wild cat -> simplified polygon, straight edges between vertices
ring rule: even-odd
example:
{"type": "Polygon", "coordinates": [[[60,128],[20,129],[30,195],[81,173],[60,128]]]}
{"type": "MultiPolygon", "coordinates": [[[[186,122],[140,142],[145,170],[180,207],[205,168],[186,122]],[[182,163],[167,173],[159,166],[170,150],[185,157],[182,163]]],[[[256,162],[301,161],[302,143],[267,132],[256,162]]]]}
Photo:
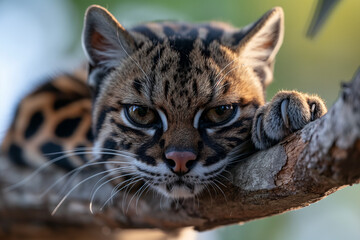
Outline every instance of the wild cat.
{"type": "Polygon", "coordinates": [[[49,161],[69,171],[96,163],[104,165],[120,188],[122,181],[137,183],[137,190],[143,186],[171,199],[191,198],[199,194],[209,185],[216,185],[225,180],[221,176],[233,163],[250,154],[256,149],[266,149],[277,143],[293,132],[326,113],[325,104],[318,96],[292,91],[279,91],[270,102],[265,103],[265,90],[273,78],[274,61],[282,43],[284,32],[284,16],[281,7],[273,8],[255,22],[241,29],[219,22],[195,24],[180,22],[149,22],[126,30],[106,9],[95,5],[89,7],[86,13],[83,34],[83,47],[88,60],[88,74],[66,74],[54,77],[27,96],[20,103],[12,124],[2,145],[2,152],[14,162],[27,167],[38,167],[49,161]]]}

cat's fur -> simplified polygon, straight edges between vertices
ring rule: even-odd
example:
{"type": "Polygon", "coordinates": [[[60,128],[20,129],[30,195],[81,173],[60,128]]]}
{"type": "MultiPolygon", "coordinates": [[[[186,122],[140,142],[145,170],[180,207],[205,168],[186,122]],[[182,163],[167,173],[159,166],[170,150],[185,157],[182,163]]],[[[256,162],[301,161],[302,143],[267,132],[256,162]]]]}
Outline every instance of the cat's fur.
{"type": "MultiPolygon", "coordinates": [[[[326,111],[326,107],[320,98],[293,91],[278,93],[271,102],[265,104],[265,88],[272,81],[274,60],[283,39],[283,11],[279,7],[272,9],[256,22],[240,30],[226,24],[217,22],[202,24],[194,24],[175,22],[157,22],[140,25],[128,30],[121,26],[107,10],[98,6],[92,6],[87,10],[83,35],[83,46],[89,62],[88,82],[92,92],[92,128],[94,148],[93,153],[98,161],[108,161],[107,168],[118,170],[118,175],[125,174],[141,180],[152,189],[168,197],[175,198],[183,198],[192,197],[200,192],[209,184],[216,184],[224,170],[241,157],[252,153],[254,144],[257,149],[265,149],[275,144],[291,133],[323,115],[326,111]]],[[[19,118],[23,111],[20,104],[19,112],[3,146],[3,151],[11,153],[11,147],[15,146],[19,147],[18,139],[24,144],[32,141],[21,136],[31,125],[25,123],[21,126],[19,118]]],[[[61,136],[51,134],[38,140],[37,145],[51,142],[63,149],[73,149],[78,145],[89,146],[89,138],[85,139],[87,125],[79,124],[80,119],[76,126],[85,128],[69,148],[61,136]]],[[[27,150],[16,154],[15,159],[25,162],[29,155],[27,150]]],[[[31,96],[49,95],[46,89],[31,96]]],[[[45,149],[37,155],[51,151],[45,149]]],[[[82,114],[89,114],[88,107],[82,114]]],[[[68,159],[68,164],[79,165],[72,162],[68,159]]],[[[54,119],[56,123],[64,120],[54,119]]],[[[55,97],[51,103],[57,102],[55,97]]],[[[25,99],[21,105],[27,104],[25,99]]],[[[35,115],[29,115],[29,120],[35,115]]],[[[44,122],[50,119],[50,114],[44,122]]],[[[59,125],[53,124],[54,129],[59,125]]]]}

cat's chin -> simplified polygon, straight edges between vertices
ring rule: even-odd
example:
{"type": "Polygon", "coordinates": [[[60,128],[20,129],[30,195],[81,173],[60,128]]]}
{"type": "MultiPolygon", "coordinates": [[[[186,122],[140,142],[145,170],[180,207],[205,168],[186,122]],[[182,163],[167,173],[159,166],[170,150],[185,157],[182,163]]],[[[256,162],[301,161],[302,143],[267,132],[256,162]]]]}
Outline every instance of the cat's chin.
{"type": "Polygon", "coordinates": [[[165,184],[161,184],[157,186],[154,189],[163,195],[169,198],[174,199],[183,199],[192,198],[203,190],[203,186],[198,184],[196,185],[181,185],[165,184]]]}

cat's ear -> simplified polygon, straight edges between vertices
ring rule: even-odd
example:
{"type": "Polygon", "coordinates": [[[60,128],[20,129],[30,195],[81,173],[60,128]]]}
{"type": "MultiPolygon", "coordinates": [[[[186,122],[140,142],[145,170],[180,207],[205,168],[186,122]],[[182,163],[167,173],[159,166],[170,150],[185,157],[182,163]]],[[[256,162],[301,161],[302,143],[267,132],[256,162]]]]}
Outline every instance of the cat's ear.
{"type": "MultiPolygon", "coordinates": [[[[85,16],[84,26],[82,38],[82,42],[85,54],[86,54],[91,68],[96,68],[101,69],[104,71],[115,68],[120,65],[121,61],[132,53],[135,49],[134,39],[132,37],[114,17],[104,7],[93,5],[87,9],[85,16]]],[[[93,85],[90,77],[89,79],[90,85],[93,85]]]]}
{"type": "Polygon", "coordinates": [[[237,46],[237,50],[241,58],[245,59],[247,64],[251,65],[251,66],[259,77],[263,85],[266,86],[272,81],[273,75],[273,68],[275,56],[278,52],[283,40],[284,32],[284,14],[281,7],[275,7],[268,12],[256,22],[245,29],[246,33],[237,46]]]}

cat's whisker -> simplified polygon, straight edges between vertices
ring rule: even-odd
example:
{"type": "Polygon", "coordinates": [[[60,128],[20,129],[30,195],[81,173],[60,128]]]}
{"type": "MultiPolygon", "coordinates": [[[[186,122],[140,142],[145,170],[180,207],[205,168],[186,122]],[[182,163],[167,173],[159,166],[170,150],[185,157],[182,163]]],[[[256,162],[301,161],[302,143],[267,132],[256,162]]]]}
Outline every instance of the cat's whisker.
{"type": "Polygon", "coordinates": [[[123,176],[118,176],[108,179],[102,184],[94,191],[95,187],[99,182],[101,180],[106,179],[104,178],[109,178],[109,175],[116,173],[121,172],[121,170],[115,170],[112,172],[108,173],[99,180],[97,182],[94,186],[90,194],[91,198],[89,205],[89,209],[92,214],[94,214],[93,209],[93,202],[95,198],[95,196],[97,192],[101,187],[107,183],[111,182],[112,181],[122,177],[123,176]]]}
{"type": "MultiPolygon", "coordinates": [[[[124,174],[117,176],[114,177],[109,179],[98,186],[95,191],[91,194],[90,207],[90,212],[93,213],[92,206],[93,201],[97,193],[101,187],[102,187],[108,183],[114,180],[128,176],[134,174],[132,173],[127,173],[129,174],[124,174]]],[[[112,171],[111,174],[113,173],[112,171]]],[[[104,176],[107,177],[109,176],[104,176]]]]}
{"type": "Polygon", "coordinates": [[[232,174],[229,170],[225,169],[221,172],[226,173],[227,173],[231,175],[232,174]]]}
{"type": "Polygon", "coordinates": [[[227,197],[226,196],[222,189],[214,182],[211,182],[211,185],[213,185],[221,192],[224,197],[226,204],[228,203],[227,197]]]}
{"type": "MultiPolygon", "coordinates": [[[[122,184],[127,184],[125,185],[113,193],[111,193],[110,197],[104,202],[100,208],[100,211],[102,211],[104,207],[108,204],[108,202],[112,200],[114,196],[118,194],[120,192],[125,188],[128,188],[130,185],[135,184],[143,179],[140,177],[134,177],[132,178],[127,180],[121,183],[122,184]],[[132,181],[128,183],[125,182],[131,181],[130,180],[132,181]]],[[[124,196],[123,201],[124,202],[126,198],[124,196]]],[[[124,208],[123,211],[124,213],[124,208]]],[[[123,203],[122,204],[123,206],[123,203]]]]}
{"type": "MultiPolygon", "coordinates": [[[[60,178],[45,190],[40,196],[42,197],[46,195],[49,191],[68,176],[74,173],[74,175],[78,174],[80,171],[87,167],[97,165],[101,165],[109,163],[114,163],[116,164],[123,163],[125,162],[109,161],[102,161],[104,162],[99,162],[91,163],[84,165],[76,169],[74,169],[66,174],[60,178]]],[[[119,167],[107,170],[111,173],[111,170],[115,171],[116,170],[121,170],[125,169],[125,170],[129,168],[128,166],[122,166],[124,167],[119,167]]],[[[68,182],[67,185],[69,184],[68,182]]]]}
{"type": "Polygon", "coordinates": [[[11,191],[28,182],[39,173],[46,168],[59,161],[70,156],[74,156],[81,155],[81,153],[76,153],[71,154],[67,154],[62,156],[60,156],[47,162],[35,170],[29,175],[19,182],[8,187],[3,190],[7,192],[10,191],[11,191]]]}
{"type": "Polygon", "coordinates": [[[210,203],[212,206],[213,201],[211,192],[209,188],[208,189],[208,184],[205,184],[203,185],[208,192],[210,197],[210,203]]]}
{"type": "Polygon", "coordinates": [[[135,207],[136,214],[138,215],[138,211],[136,210],[138,210],[137,205],[138,207],[138,202],[141,197],[141,196],[145,191],[145,190],[149,189],[150,185],[151,187],[151,182],[150,184],[148,180],[144,185],[146,185],[146,186],[139,194],[139,195],[136,200],[135,207]]]}
{"type": "Polygon", "coordinates": [[[227,86],[230,86],[230,83],[226,83],[224,84],[220,87],[218,89],[219,92],[227,86]]]}
{"type": "MultiPolygon", "coordinates": [[[[62,189],[59,194],[60,195],[62,195],[67,187],[67,186],[81,171],[83,169],[88,166],[83,165],[75,169],[74,169],[70,172],[72,175],[66,182],[64,185],[63,191],[62,189]]],[[[102,164],[111,163],[119,164],[125,162],[111,161],[102,161],[104,162],[99,162],[89,163],[87,164],[91,164],[90,166],[102,164]]],[[[115,172],[121,172],[121,171],[131,168],[128,166],[124,166],[115,168],[120,170],[114,171],[115,172]]],[[[57,180],[52,186],[47,189],[47,191],[51,189],[53,187],[60,181],[66,177],[67,176],[63,176],[62,178],[57,180]]],[[[95,185],[100,181],[107,177],[108,176],[105,176],[101,178],[95,185]]],[[[95,189],[93,188],[91,192],[95,189]]]]}
{"type": "Polygon", "coordinates": [[[230,182],[231,182],[230,178],[227,177],[222,174],[219,174],[218,177],[220,177],[230,182]]]}
{"type": "MultiPolygon", "coordinates": [[[[121,178],[125,176],[129,175],[131,174],[125,174],[123,175],[116,176],[114,177],[109,179],[96,188],[96,190],[91,194],[91,198],[89,206],[90,211],[93,215],[94,212],[93,211],[93,203],[96,195],[100,188],[104,186],[106,184],[117,179],[121,178]]],[[[112,196],[113,189],[111,192],[111,199],[113,195],[112,196]]],[[[120,184],[124,183],[122,182],[120,183],[118,184],[120,184]]],[[[114,172],[109,173],[111,174],[114,172]]],[[[107,175],[106,177],[108,177],[107,175]]]]}
{"type": "MultiPolygon", "coordinates": [[[[72,153],[69,153],[58,157],[48,161],[35,170],[29,175],[19,182],[14,184],[10,186],[5,188],[4,191],[7,192],[11,191],[15,189],[28,182],[38,174],[46,168],[54,164],[55,163],[60,161],[68,157],[77,156],[89,153],[93,153],[95,152],[91,152],[76,152],[72,153]]],[[[130,156],[116,153],[108,152],[102,152],[98,151],[100,152],[96,152],[95,153],[106,154],[110,155],[123,157],[128,158],[133,158],[130,156]]],[[[96,158],[93,158],[93,160],[96,160],[96,158]]],[[[86,165],[87,164],[80,166],[81,167],[86,165]]],[[[120,162],[123,163],[125,162],[120,162]]]]}
{"type": "Polygon", "coordinates": [[[116,168],[114,169],[107,170],[91,175],[93,176],[88,177],[85,179],[76,184],[73,188],[69,190],[67,194],[63,197],[52,212],[52,215],[54,215],[58,209],[71,193],[78,187],[82,184],[96,177],[105,173],[107,173],[118,169],[116,168]]]}
{"type": "Polygon", "coordinates": [[[122,49],[129,58],[130,59],[134,62],[136,66],[140,69],[145,76],[149,84],[150,84],[151,81],[149,77],[146,73],[142,68],[138,62],[128,53],[123,45],[119,36],[119,32],[117,28],[117,38],[118,42],[120,45],[122,49]]]}
{"type": "Polygon", "coordinates": [[[112,175],[120,173],[120,175],[123,171],[123,168],[129,168],[126,166],[122,167],[118,167],[116,171],[111,172],[100,178],[94,185],[91,191],[90,192],[90,196],[93,196],[95,190],[98,186],[98,185],[101,181],[102,183],[100,184],[104,183],[102,181],[105,179],[107,179],[104,181],[108,180],[109,176],[112,175]]]}
{"type": "MultiPolygon", "coordinates": [[[[130,202],[129,200],[128,205],[125,212],[127,213],[129,209],[131,202],[136,195],[145,184],[145,182],[132,196],[130,199],[130,202]]],[[[130,194],[130,190],[132,189],[131,187],[128,193],[129,194],[130,194]]],[[[125,199],[127,199],[127,196],[129,195],[127,195],[125,199]]],[[[132,188],[134,186],[133,184],[132,188]]]]}
{"type": "Polygon", "coordinates": [[[234,59],[224,66],[218,73],[215,77],[216,80],[224,70],[229,66],[234,63],[236,63],[234,62],[240,59],[238,58],[236,58],[234,59]]]}
{"type": "Polygon", "coordinates": [[[228,187],[220,181],[216,179],[213,179],[213,181],[215,181],[219,184],[226,188],[228,187]]]}
{"type": "Polygon", "coordinates": [[[195,195],[195,199],[197,200],[197,207],[199,210],[200,205],[200,201],[199,196],[195,195]]]}
{"type": "MultiPolygon", "coordinates": [[[[141,179],[140,175],[139,177],[132,177],[122,182],[121,182],[115,186],[111,192],[111,195],[112,197],[118,193],[123,189],[127,186],[126,185],[122,186],[124,184],[130,181],[136,180],[137,179],[141,179]]],[[[131,182],[130,184],[132,184],[131,182]]]]}
{"type": "Polygon", "coordinates": [[[57,152],[53,152],[44,154],[44,156],[48,156],[60,154],[75,153],[79,153],[79,151],[83,151],[84,153],[92,153],[90,154],[99,153],[112,152],[125,155],[126,156],[134,157],[136,155],[134,154],[129,152],[106,148],[96,148],[96,150],[95,151],[93,147],[78,147],[80,148],[75,148],[71,150],[61,151],[57,152]],[[88,152],[84,152],[86,151],[88,151],[88,152]]]}
{"type": "Polygon", "coordinates": [[[140,179],[135,182],[136,183],[130,182],[128,185],[125,189],[124,195],[124,199],[122,204],[122,208],[123,212],[125,212],[125,208],[126,200],[128,197],[132,189],[133,189],[137,182],[140,182],[138,181],[143,180],[141,177],[140,179]]]}
{"type": "MultiPolygon", "coordinates": [[[[114,186],[110,194],[110,196],[113,196],[115,193],[124,183],[125,182],[131,179],[131,178],[123,182],[120,182],[114,186]]],[[[111,205],[113,203],[111,199],[111,205]]]]}
{"type": "Polygon", "coordinates": [[[233,71],[241,67],[242,66],[237,66],[231,69],[227,72],[215,83],[214,88],[219,86],[223,79],[229,74],[233,71]]]}

